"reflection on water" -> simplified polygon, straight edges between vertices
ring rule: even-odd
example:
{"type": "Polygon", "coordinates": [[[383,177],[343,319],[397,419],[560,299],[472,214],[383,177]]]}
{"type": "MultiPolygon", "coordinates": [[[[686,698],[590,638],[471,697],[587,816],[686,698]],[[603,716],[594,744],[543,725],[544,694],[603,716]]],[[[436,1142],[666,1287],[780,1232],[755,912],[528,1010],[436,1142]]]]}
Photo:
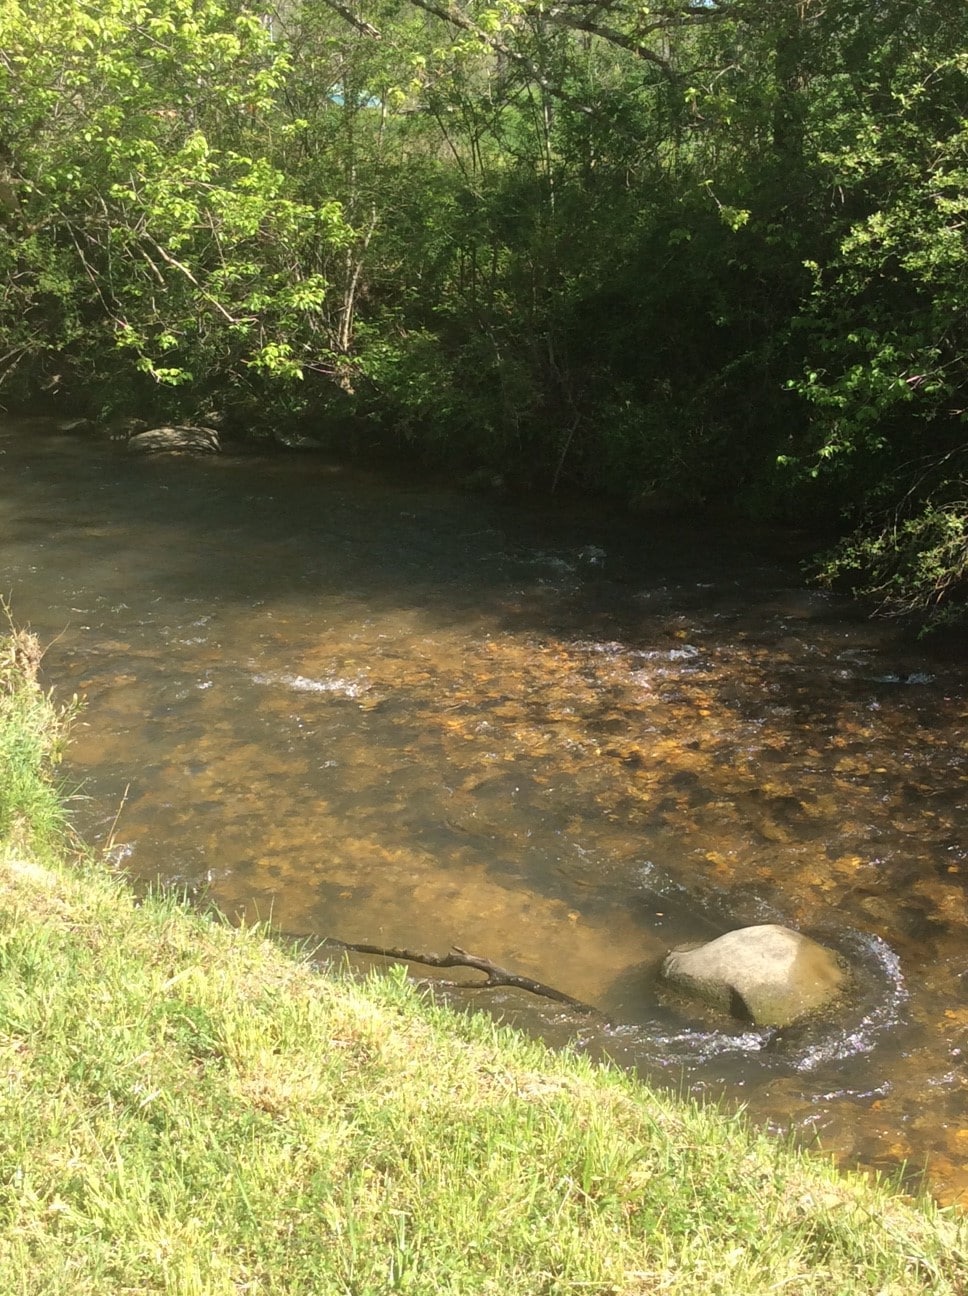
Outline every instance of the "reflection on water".
{"type": "Polygon", "coordinates": [[[204,889],[227,913],[271,919],[283,932],[440,950],[456,944],[599,1005],[618,1026],[593,1026],[511,992],[473,998],[554,1039],[573,1038],[653,1077],[740,1097],[756,1115],[868,1164],[926,1166],[938,1196],[968,1201],[968,1020],[965,663],[905,647],[894,630],[799,584],[794,556],[777,557],[777,537],[700,533],[641,520],[607,522],[592,509],[553,512],[337,471],[312,459],[132,460],[117,445],[78,441],[39,424],[0,428],[0,555],[15,614],[53,642],[43,663],[51,684],[89,699],[70,754],[80,822],[135,877],[204,889]],[[755,921],[786,921],[841,949],[857,972],[852,1006],[837,1020],[780,1033],[685,1020],[655,992],[654,971],[669,946],[755,921]]]}

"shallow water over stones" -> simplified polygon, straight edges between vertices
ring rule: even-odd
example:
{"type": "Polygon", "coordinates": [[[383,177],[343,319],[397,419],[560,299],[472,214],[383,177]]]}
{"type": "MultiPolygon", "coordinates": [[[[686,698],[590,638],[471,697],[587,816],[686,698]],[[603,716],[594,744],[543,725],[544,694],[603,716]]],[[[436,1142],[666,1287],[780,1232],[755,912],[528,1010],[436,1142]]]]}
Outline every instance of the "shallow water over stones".
{"type": "Polygon", "coordinates": [[[968,780],[968,667],[962,658],[912,646],[850,605],[801,585],[793,542],[775,535],[706,530],[452,493],[288,456],[134,460],[117,447],[22,423],[0,426],[0,567],[15,616],[50,641],[43,670],[59,692],[88,698],[68,756],[79,825],[136,879],[163,879],[206,894],[230,915],[269,918],[285,933],[440,950],[456,944],[600,1006],[614,1025],[596,1025],[514,992],[463,995],[557,1041],[571,1039],[656,1079],[742,1099],[757,1117],[818,1139],[848,1161],[926,1169],[939,1198],[968,1201],[968,849],[964,835],[968,780]],[[840,952],[856,971],[853,1004],[830,1020],[778,1032],[685,1017],[656,988],[655,972],[668,948],[749,923],[794,925],[840,952]]]}

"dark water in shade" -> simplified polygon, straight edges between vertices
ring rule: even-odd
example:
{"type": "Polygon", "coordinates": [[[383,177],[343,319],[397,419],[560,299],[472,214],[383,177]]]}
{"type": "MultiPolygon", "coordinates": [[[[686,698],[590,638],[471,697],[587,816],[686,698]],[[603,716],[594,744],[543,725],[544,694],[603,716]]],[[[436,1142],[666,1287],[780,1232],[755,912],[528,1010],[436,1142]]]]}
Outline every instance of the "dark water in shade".
{"type": "Polygon", "coordinates": [[[59,433],[48,423],[0,424],[0,589],[46,642],[46,683],[88,699],[67,759],[79,827],[135,879],[163,879],[205,893],[229,915],[271,919],[282,932],[442,951],[455,944],[600,1006],[614,1025],[595,1025],[514,991],[462,995],[556,1041],[570,1040],[670,1084],[742,1100],[759,1120],[818,1139],[848,1163],[924,1169],[941,1200],[968,1202],[968,748],[968,661],[911,645],[846,602],[803,588],[791,541],[765,532],[701,531],[654,520],[613,518],[603,509],[516,504],[335,469],[313,457],[134,458],[121,446],[59,433]],[[853,1001],[831,1021],[783,1034],[691,1021],[656,995],[654,971],[669,946],[756,921],[785,921],[837,947],[857,970],[853,1001]]]}

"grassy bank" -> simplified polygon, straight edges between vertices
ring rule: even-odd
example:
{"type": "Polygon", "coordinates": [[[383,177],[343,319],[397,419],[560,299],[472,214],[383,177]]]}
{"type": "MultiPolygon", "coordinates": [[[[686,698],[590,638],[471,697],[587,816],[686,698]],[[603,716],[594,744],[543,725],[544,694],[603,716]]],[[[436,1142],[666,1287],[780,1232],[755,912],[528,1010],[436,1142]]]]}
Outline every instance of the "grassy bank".
{"type": "Polygon", "coordinates": [[[234,930],[163,899],[141,902],[91,860],[64,858],[49,790],[49,755],[61,725],[49,702],[6,651],[0,659],[0,784],[22,788],[4,808],[0,906],[0,1291],[28,1296],[166,1292],[179,1296],[280,1293],[536,1296],[540,1293],[823,1293],[968,1292],[968,1239],[954,1220],[748,1132],[740,1122],[651,1093],[631,1079],[525,1041],[481,1017],[461,1019],[427,1004],[397,975],[360,985],[321,975],[256,932],[234,930]]]}

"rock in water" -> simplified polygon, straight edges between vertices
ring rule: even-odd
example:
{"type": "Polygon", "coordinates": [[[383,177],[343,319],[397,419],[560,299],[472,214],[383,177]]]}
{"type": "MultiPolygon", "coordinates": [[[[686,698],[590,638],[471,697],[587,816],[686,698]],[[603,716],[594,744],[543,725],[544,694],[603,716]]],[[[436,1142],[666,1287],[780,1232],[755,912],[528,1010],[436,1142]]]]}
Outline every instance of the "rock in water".
{"type": "Polygon", "coordinates": [[[128,441],[134,436],[148,430],[150,426],[148,422],[135,416],[118,414],[109,419],[102,429],[110,440],[117,441],[128,441]]]}
{"type": "Polygon", "coordinates": [[[847,974],[834,953],[796,931],[779,925],[771,924],[737,929],[697,948],[673,950],[664,961],[661,975],[668,984],[727,1013],[741,1009],[756,1025],[783,1027],[826,1006],[840,994],[847,982],[847,974]]]}
{"type": "Polygon", "coordinates": [[[217,453],[220,448],[219,435],[215,429],[207,427],[183,425],[156,427],[133,435],[128,440],[127,445],[130,450],[145,453],[217,453]]]}

